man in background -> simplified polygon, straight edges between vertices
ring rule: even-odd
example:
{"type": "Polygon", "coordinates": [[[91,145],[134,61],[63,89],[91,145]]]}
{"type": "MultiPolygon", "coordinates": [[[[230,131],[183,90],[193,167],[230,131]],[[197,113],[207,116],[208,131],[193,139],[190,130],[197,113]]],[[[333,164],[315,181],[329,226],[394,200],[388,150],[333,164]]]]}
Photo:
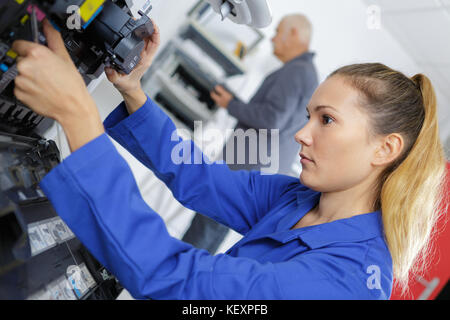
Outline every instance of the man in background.
{"type": "MultiPolygon", "coordinates": [[[[314,53],[309,50],[312,32],[312,25],[305,15],[293,14],[283,18],[276,29],[276,34],[272,39],[274,54],[283,64],[281,68],[270,74],[264,81],[254,96],[248,103],[242,102],[221,86],[216,87],[211,96],[218,106],[226,109],[229,114],[237,118],[238,122],[235,128],[235,134],[228,141],[223,151],[223,159],[232,170],[260,170],[267,165],[267,159],[261,160],[259,141],[262,137],[262,132],[266,132],[264,139],[268,142],[264,153],[271,152],[280,152],[270,155],[271,160],[278,161],[276,173],[289,175],[292,171],[291,167],[296,158],[300,148],[293,137],[307,122],[306,106],[318,85],[318,78],[316,69],[313,62],[314,53]],[[252,129],[256,130],[256,140],[246,139],[244,145],[238,141],[237,129],[245,131],[252,129]],[[275,139],[278,147],[272,145],[272,130],[278,130],[279,139],[275,139]],[[250,143],[257,143],[252,147],[250,143]],[[231,151],[232,155],[227,157],[231,151]]],[[[192,244],[197,247],[206,249],[213,255],[228,232],[228,228],[200,214],[196,214],[183,240],[192,244]]]]}

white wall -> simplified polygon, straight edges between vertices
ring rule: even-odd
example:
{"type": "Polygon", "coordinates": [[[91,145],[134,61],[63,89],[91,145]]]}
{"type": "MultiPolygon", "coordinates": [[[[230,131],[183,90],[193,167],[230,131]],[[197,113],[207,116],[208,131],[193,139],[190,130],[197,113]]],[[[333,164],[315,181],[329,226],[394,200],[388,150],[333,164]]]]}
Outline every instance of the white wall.
{"type": "Polygon", "coordinates": [[[446,157],[449,162],[450,160],[450,136],[449,136],[446,141],[444,145],[445,153],[446,151],[446,157]]]}
{"type": "MultiPolygon", "coordinates": [[[[414,62],[386,30],[368,30],[367,23],[366,6],[359,0],[347,0],[343,1],[327,0],[318,0],[314,1],[306,0],[269,0],[273,12],[274,20],[271,26],[262,30],[266,34],[267,38],[256,54],[247,57],[246,61],[253,78],[260,80],[265,74],[281,65],[272,54],[272,47],[270,40],[273,35],[278,24],[284,15],[292,13],[302,13],[309,17],[313,25],[314,30],[311,50],[317,53],[315,59],[321,82],[330,73],[339,67],[348,64],[366,62],[380,62],[400,70],[406,73],[415,73],[418,69],[414,62]]],[[[248,84],[249,89],[255,85],[248,84]]]]}
{"type": "Polygon", "coordinates": [[[431,79],[433,86],[437,92],[438,114],[442,141],[445,141],[446,137],[450,137],[450,93],[448,89],[450,86],[450,44],[448,40],[450,37],[450,1],[444,0],[364,0],[367,5],[375,5],[376,10],[380,11],[382,26],[386,28],[405,49],[420,68],[422,73],[431,79]]]}

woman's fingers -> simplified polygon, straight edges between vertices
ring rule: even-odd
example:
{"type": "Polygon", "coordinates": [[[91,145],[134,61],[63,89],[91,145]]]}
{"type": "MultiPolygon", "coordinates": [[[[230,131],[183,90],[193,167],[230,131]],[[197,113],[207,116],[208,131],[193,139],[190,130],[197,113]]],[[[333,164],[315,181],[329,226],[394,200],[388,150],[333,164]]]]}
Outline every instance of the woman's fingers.
{"type": "Polygon", "coordinates": [[[52,51],[57,55],[66,60],[72,62],[72,60],[66,48],[63,40],[61,35],[51,24],[46,18],[43,22],[43,31],[45,35],[47,40],[48,48],[52,51]]]}
{"type": "Polygon", "coordinates": [[[13,42],[11,49],[15,52],[20,56],[22,57],[26,57],[30,55],[35,53],[37,49],[40,45],[36,43],[24,40],[17,40],[13,42]]]}
{"type": "Polygon", "coordinates": [[[147,37],[145,41],[146,41],[145,52],[148,55],[153,55],[156,51],[158,48],[160,44],[160,32],[159,27],[155,24],[153,20],[152,21],[154,27],[154,31],[151,36],[147,37]]]}
{"type": "Polygon", "coordinates": [[[16,87],[23,91],[28,92],[34,92],[37,90],[36,86],[33,81],[24,76],[19,75],[15,77],[14,83],[15,81],[15,87],[16,87]]]}
{"type": "Polygon", "coordinates": [[[32,101],[33,101],[33,97],[25,90],[21,89],[22,88],[16,85],[13,92],[16,98],[24,104],[28,106],[29,106],[32,101]]]}
{"type": "Polygon", "coordinates": [[[105,72],[107,77],[110,82],[115,83],[119,78],[120,80],[120,75],[117,71],[110,67],[105,67],[105,72]]]}

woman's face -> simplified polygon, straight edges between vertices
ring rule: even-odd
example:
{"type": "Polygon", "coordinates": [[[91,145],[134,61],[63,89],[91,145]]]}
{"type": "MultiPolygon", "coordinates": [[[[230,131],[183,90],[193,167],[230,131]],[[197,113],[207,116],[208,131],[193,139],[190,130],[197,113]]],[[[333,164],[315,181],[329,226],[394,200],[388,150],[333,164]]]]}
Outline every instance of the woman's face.
{"type": "Polygon", "coordinates": [[[313,95],[307,108],[309,121],[305,127],[296,133],[295,138],[302,147],[301,154],[313,161],[302,159],[302,172],[299,178],[302,184],[314,190],[321,192],[332,192],[346,190],[355,186],[364,181],[374,170],[371,164],[375,149],[375,145],[369,141],[368,117],[359,105],[360,101],[358,91],[350,86],[341,76],[333,76],[321,84],[313,95]]]}

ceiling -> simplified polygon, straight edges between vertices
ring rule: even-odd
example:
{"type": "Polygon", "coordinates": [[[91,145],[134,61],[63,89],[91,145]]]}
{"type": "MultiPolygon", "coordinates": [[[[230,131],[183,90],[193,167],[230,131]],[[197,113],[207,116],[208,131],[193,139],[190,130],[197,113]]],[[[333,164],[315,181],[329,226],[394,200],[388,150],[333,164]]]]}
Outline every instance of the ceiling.
{"type": "Polygon", "coordinates": [[[439,116],[441,131],[441,136],[444,140],[450,138],[450,0],[362,0],[368,5],[378,5],[381,11],[381,27],[386,29],[398,42],[406,51],[416,63],[420,70],[431,79],[437,91],[439,106],[439,116]]]}

